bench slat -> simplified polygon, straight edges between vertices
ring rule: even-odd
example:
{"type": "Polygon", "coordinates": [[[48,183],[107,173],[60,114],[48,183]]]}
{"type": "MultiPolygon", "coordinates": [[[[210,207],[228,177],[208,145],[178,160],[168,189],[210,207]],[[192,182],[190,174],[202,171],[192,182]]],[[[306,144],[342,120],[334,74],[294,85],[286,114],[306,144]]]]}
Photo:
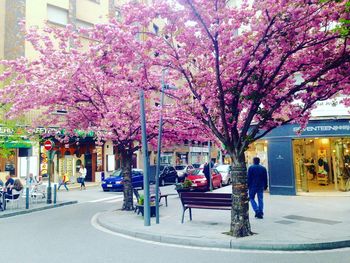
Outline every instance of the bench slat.
{"type": "Polygon", "coordinates": [[[185,207],[191,208],[206,209],[224,210],[231,210],[231,206],[213,206],[197,205],[186,205],[185,207]]]}
{"type": "Polygon", "coordinates": [[[184,198],[189,197],[194,197],[198,198],[203,197],[208,198],[232,198],[232,194],[222,193],[207,193],[189,192],[184,192],[180,193],[180,196],[184,198]]]}

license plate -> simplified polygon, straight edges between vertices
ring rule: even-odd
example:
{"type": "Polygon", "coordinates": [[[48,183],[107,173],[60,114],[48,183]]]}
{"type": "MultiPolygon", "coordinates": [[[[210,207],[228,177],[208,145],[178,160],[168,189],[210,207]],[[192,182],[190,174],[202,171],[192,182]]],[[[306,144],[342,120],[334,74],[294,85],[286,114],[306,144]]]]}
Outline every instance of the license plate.
{"type": "Polygon", "coordinates": [[[113,187],[113,185],[111,184],[107,184],[107,187],[113,187]]]}

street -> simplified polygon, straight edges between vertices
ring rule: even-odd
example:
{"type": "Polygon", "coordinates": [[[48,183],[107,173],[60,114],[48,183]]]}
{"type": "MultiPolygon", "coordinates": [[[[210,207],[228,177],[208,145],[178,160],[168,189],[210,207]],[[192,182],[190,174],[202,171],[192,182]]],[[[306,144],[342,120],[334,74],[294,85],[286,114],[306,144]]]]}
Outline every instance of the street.
{"type": "MultiPolygon", "coordinates": [[[[102,228],[93,221],[95,214],[108,210],[112,210],[121,207],[122,193],[104,193],[98,187],[84,191],[73,191],[61,193],[62,198],[75,197],[79,202],[78,204],[0,220],[0,231],[2,237],[0,243],[0,252],[3,258],[10,258],[12,262],[22,262],[26,263],[37,262],[150,262],[168,263],[177,262],[274,262],[278,263],[289,262],[306,262],[310,263],[333,262],[347,262],[350,255],[350,249],[316,252],[274,252],[250,251],[198,248],[163,244],[126,237],[102,228]]],[[[140,225],[144,222],[140,219],[140,225]]]]}

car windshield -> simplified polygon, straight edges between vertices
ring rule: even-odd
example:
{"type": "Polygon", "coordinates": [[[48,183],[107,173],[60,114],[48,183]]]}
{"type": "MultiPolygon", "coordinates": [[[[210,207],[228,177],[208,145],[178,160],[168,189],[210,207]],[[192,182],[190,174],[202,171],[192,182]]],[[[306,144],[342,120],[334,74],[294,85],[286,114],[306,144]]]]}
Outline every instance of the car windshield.
{"type": "Polygon", "coordinates": [[[193,171],[190,173],[193,175],[204,175],[203,170],[197,169],[193,171]]]}
{"type": "Polygon", "coordinates": [[[116,177],[121,175],[122,171],[123,170],[119,169],[115,171],[109,176],[112,177],[116,177]]]}
{"type": "Polygon", "coordinates": [[[182,165],[178,165],[174,167],[176,168],[174,169],[179,170],[184,170],[186,166],[182,165]]]}
{"type": "Polygon", "coordinates": [[[229,165],[220,165],[215,168],[220,172],[227,172],[229,169],[229,165]]]}

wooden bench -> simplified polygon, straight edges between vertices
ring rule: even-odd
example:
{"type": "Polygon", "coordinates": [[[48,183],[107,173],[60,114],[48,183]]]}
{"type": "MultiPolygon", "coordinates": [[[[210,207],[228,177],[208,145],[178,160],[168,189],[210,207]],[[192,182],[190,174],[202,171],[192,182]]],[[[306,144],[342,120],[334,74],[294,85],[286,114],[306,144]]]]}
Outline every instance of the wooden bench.
{"type": "Polygon", "coordinates": [[[191,221],[192,219],[192,209],[202,209],[225,210],[231,210],[232,202],[232,195],[224,193],[208,193],[188,192],[183,192],[179,194],[183,206],[182,221],[180,222],[184,223],[184,219],[185,211],[189,208],[189,215],[191,221]]]}

